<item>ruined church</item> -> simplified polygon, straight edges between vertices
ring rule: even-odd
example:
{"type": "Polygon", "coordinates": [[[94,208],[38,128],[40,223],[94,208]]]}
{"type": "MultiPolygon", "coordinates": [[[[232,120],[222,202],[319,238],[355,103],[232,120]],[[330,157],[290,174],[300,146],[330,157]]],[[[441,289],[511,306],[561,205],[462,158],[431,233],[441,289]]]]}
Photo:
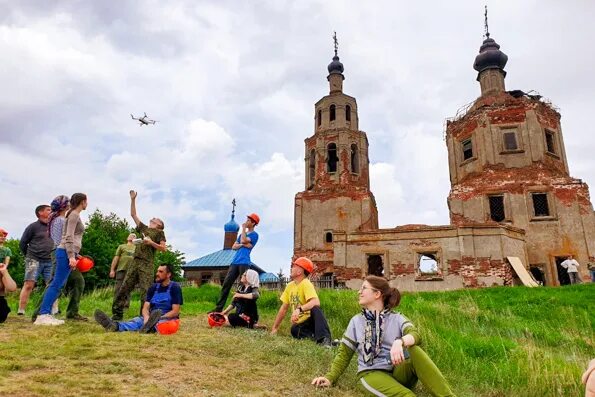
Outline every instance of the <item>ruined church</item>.
{"type": "Polygon", "coordinates": [[[581,264],[580,276],[587,281],[586,263],[595,259],[595,217],[586,182],[570,177],[560,120],[560,114],[554,106],[542,97],[518,90],[506,91],[505,84],[507,56],[493,38],[487,33],[473,64],[482,95],[451,119],[447,120],[445,137],[451,186],[447,200],[450,217],[450,225],[406,225],[380,229],[376,202],[370,187],[367,135],[360,129],[356,98],[343,93],[344,68],[336,51],[328,67],[330,92],[315,104],[313,135],[305,139],[305,190],[296,194],[294,214],[294,257],[307,256],[316,263],[316,274],[331,276],[348,287],[357,289],[366,275],[372,274],[386,276],[394,287],[408,291],[437,290],[516,284],[518,280],[509,258],[518,258],[523,267],[537,280],[546,285],[568,284],[567,273],[559,264],[570,254],[581,264]]]}

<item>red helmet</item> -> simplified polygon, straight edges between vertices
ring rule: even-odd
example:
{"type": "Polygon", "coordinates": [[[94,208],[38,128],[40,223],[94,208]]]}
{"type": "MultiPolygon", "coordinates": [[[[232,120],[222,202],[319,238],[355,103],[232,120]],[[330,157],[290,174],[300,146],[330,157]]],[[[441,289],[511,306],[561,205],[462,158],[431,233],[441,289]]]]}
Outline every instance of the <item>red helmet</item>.
{"type": "Polygon", "coordinates": [[[178,331],[180,324],[180,319],[175,319],[173,320],[172,320],[160,322],[156,325],[156,329],[159,334],[166,335],[174,334],[178,331]]]}
{"type": "Polygon", "coordinates": [[[298,266],[305,270],[309,273],[313,273],[314,267],[313,262],[309,259],[305,257],[300,257],[293,261],[293,264],[298,266]]]}
{"type": "Polygon", "coordinates": [[[78,260],[76,265],[78,270],[83,273],[88,272],[94,266],[94,262],[92,258],[84,256],[80,256],[78,260]]]}
{"type": "Polygon", "coordinates": [[[213,312],[208,314],[208,322],[210,327],[219,327],[224,325],[226,321],[226,320],[225,316],[221,313],[217,312],[213,312]]]}
{"type": "Polygon", "coordinates": [[[260,218],[256,213],[252,213],[252,214],[246,216],[249,218],[257,225],[260,223],[260,218]]]}

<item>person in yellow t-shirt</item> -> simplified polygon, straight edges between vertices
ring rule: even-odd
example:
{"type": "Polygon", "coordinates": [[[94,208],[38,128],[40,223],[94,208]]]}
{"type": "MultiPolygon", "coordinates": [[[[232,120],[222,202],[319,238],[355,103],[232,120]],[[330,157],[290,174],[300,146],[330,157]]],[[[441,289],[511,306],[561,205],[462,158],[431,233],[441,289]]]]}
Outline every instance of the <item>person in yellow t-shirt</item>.
{"type": "Polygon", "coordinates": [[[313,272],[313,264],[311,260],[304,257],[300,257],[293,262],[291,268],[291,277],[293,281],[288,284],[285,289],[280,298],[282,305],[280,308],[270,334],[276,334],[288,310],[291,309],[291,335],[295,338],[299,339],[308,338],[315,340],[318,344],[329,347],[332,345],[331,339],[331,335],[328,323],[320,307],[320,302],[315,289],[313,285],[308,278],[309,274],[313,272]]]}

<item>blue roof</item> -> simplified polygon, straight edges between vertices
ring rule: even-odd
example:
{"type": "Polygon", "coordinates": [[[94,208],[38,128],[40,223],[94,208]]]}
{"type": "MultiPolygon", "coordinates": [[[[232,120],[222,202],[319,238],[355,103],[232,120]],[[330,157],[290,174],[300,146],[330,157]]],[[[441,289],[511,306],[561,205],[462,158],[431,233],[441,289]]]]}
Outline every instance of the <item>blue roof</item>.
{"type": "Polygon", "coordinates": [[[260,282],[277,282],[280,280],[278,276],[272,273],[270,273],[266,272],[268,273],[263,273],[259,275],[260,282]]]}
{"type": "MultiPolygon", "coordinates": [[[[237,251],[229,249],[224,249],[206,255],[197,259],[188,262],[181,267],[184,269],[188,268],[189,269],[207,267],[217,267],[226,268],[230,266],[237,251]]],[[[250,263],[250,267],[257,271],[260,275],[266,272],[265,271],[253,263],[250,263]]]]}

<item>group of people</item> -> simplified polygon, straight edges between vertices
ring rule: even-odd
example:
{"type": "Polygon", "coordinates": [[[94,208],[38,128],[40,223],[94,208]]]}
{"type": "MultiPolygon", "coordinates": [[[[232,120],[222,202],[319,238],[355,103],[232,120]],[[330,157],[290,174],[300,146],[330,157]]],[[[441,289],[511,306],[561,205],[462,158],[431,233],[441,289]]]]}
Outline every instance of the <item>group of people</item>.
{"type": "MultiPolygon", "coordinates": [[[[368,395],[415,396],[411,390],[419,380],[433,396],[455,396],[444,376],[421,347],[421,337],[413,323],[400,313],[394,311],[401,299],[399,291],[391,287],[385,277],[367,276],[359,290],[358,299],[362,312],[352,317],[341,339],[334,342],[316,291],[308,276],[315,270],[310,258],[300,257],[291,262],[291,281],[280,296],[281,304],[269,333],[276,335],[289,310],[292,338],[308,338],[325,347],[339,345],[337,353],[328,372],[312,380],[313,386],[322,387],[334,385],[350,363],[353,356],[357,354],[358,384],[368,395]]],[[[153,276],[154,254],[167,248],[163,220],[152,218],[146,226],[136,213],[136,192],[130,190],[131,216],[142,239],[132,232],[125,243],[119,246],[112,261],[109,276],[116,280],[111,316],[99,310],[95,311],[94,318],[106,331],[115,332],[137,331],[141,333],[157,332],[163,334],[176,333],[180,325],[179,315],[183,299],[181,286],[172,280],[174,272],[171,264],[161,264],[153,276]],[[123,313],[129,304],[131,292],[136,288],[140,290],[141,310],[140,315],[124,322],[123,313]]],[[[47,284],[40,306],[34,313],[34,325],[60,325],[65,322],[54,317],[57,298],[64,287],[68,285],[72,293],[65,318],[80,321],[87,321],[78,311],[80,297],[84,289],[84,277],[77,269],[77,259],[80,254],[84,229],[80,214],[88,205],[87,195],[76,192],[72,197],[58,196],[50,204],[38,206],[35,211],[38,220],[27,227],[20,242],[20,247],[25,256],[25,280],[19,300],[18,315],[24,314],[30,293],[39,277],[47,284]]],[[[255,213],[248,215],[232,248],[236,253],[223,284],[219,299],[208,317],[222,319],[218,325],[253,328],[267,328],[259,323],[257,301],[259,297],[259,275],[251,266],[250,253],[259,240],[255,229],[261,218],[255,213]],[[230,304],[224,309],[232,286],[239,278],[239,284],[230,304]]],[[[15,291],[17,287],[7,269],[12,252],[3,245],[8,233],[0,227],[0,322],[4,321],[10,310],[4,297],[5,292],[15,291]]],[[[563,265],[572,274],[578,265],[571,256],[563,265]]],[[[584,381],[592,374],[592,364],[584,381]]]]}

